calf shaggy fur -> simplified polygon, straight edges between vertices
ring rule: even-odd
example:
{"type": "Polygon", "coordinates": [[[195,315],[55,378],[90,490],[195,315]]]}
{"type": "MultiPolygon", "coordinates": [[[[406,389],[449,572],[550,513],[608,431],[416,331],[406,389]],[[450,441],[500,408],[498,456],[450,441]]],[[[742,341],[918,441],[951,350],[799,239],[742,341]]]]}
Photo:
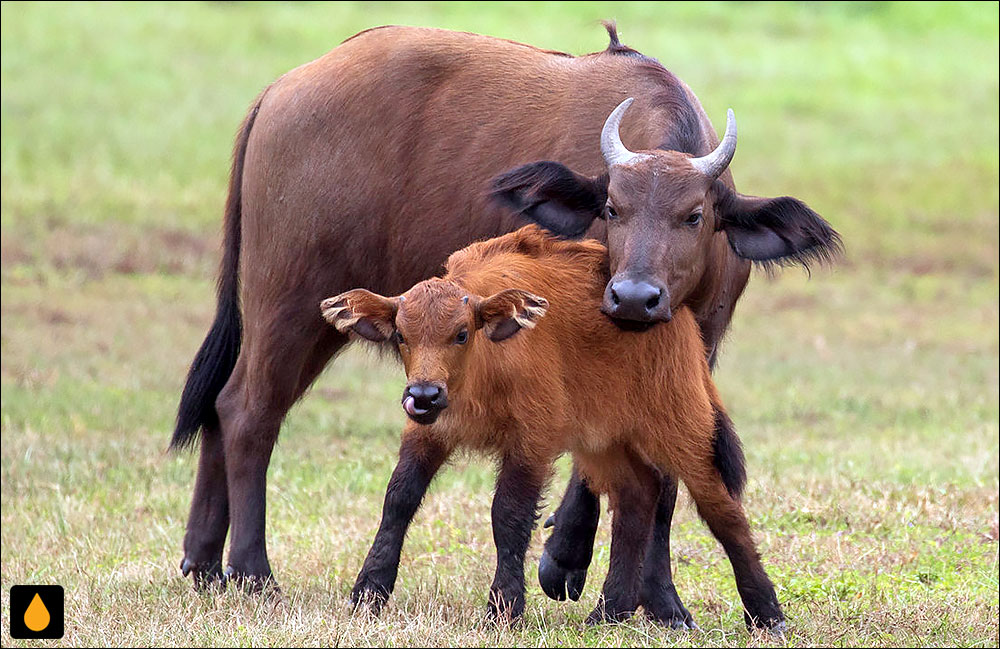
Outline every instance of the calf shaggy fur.
{"type": "Polygon", "coordinates": [[[358,288],[322,302],[323,316],[340,331],[396,347],[409,379],[402,402],[409,419],[403,432],[400,459],[387,488],[380,528],[352,592],[352,601],[379,610],[394,587],[403,537],[432,478],[454,450],[466,447],[495,455],[500,466],[491,516],[498,563],[489,598],[489,613],[496,619],[517,618],[524,610],[524,556],[537,515],[537,502],[556,458],[568,450],[587,483],[597,493],[608,493],[614,513],[610,568],[601,600],[587,621],[622,621],[642,605],[655,620],[659,602],[648,599],[641,585],[643,556],[651,534],[662,474],[673,473],[686,483],[700,514],[730,556],[748,624],[773,629],[785,624],[774,590],[760,562],[739,500],[745,479],[742,450],[712,380],[697,322],[689,309],[680,308],[671,320],[643,333],[623,332],[599,312],[608,279],[607,250],[598,241],[562,241],[533,226],[471,246],[450,255],[444,277],[421,282],[399,297],[386,298],[358,288]]]}

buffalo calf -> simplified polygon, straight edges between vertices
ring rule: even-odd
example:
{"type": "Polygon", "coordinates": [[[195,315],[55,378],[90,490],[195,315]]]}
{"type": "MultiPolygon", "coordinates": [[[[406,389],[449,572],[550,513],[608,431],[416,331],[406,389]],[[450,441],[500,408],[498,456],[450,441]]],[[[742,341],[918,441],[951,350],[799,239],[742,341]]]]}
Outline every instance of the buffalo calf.
{"type": "Polygon", "coordinates": [[[648,609],[656,603],[643,600],[643,557],[650,541],[663,475],[670,473],[685,481],[702,517],[729,554],[749,624],[772,629],[785,625],[773,588],[759,560],[739,498],[745,479],[742,450],[712,381],[699,328],[690,308],[680,307],[668,321],[643,333],[625,333],[601,312],[609,271],[606,247],[595,241],[561,241],[532,224],[507,235],[472,245],[449,256],[444,277],[425,280],[397,297],[384,297],[359,288],[325,300],[321,306],[324,317],[340,331],[396,347],[408,377],[401,404],[409,419],[403,431],[399,462],[388,485],[380,527],[352,592],[352,601],[379,609],[393,590],[404,535],[433,476],[454,450],[465,447],[494,455],[500,464],[491,516],[498,561],[489,597],[489,613],[495,620],[520,617],[524,607],[524,557],[535,521],[538,501],[556,457],[571,451],[578,471],[594,493],[608,493],[614,511],[611,562],[601,601],[587,619],[590,623],[627,619],[641,604],[648,609]]]}

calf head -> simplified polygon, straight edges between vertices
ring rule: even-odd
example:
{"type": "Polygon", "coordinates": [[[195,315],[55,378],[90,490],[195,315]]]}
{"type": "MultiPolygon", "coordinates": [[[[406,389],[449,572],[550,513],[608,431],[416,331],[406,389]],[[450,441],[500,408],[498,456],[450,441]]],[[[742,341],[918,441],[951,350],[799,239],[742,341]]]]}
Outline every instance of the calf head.
{"type": "Polygon", "coordinates": [[[682,304],[700,282],[708,264],[716,231],[724,231],[733,252],[739,257],[763,264],[802,263],[826,259],[839,251],[839,236],[822,218],[801,201],[790,197],[764,198],[740,195],[719,180],[734,156],[737,138],[734,112],[728,111],[726,132],[717,149],[702,158],[667,150],[629,151],[622,143],[618,127],[631,102],[631,97],[620,104],[607,119],[601,135],[601,148],[608,172],[593,178],[578,174],[558,162],[544,161],[528,164],[501,175],[493,181],[493,196],[505,205],[555,234],[570,237],[581,237],[595,219],[606,219],[611,278],[606,288],[601,310],[623,328],[643,328],[671,318],[672,310],[682,304]]]}
{"type": "Polygon", "coordinates": [[[497,343],[510,338],[523,329],[534,327],[537,320],[544,315],[548,305],[545,299],[519,289],[506,289],[486,298],[471,294],[453,281],[435,278],[418,284],[402,295],[390,299],[362,289],[356,289],[325,300],[320,305],[324,318],[343,333],[353,333],[372,342],[390,344],[396,347],[405,367],[407,382],[402,398],[403,409],[412,420],[420,424],[432,424],[448,405],[448,395],[461,388],[470,353],[482,340],[497,343]]]}

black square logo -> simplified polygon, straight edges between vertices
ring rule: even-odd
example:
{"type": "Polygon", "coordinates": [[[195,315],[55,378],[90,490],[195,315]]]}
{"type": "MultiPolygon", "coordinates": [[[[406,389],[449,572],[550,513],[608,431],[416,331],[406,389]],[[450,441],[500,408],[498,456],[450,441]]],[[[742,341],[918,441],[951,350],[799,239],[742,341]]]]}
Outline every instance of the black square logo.
{"type": "Polygon", "coordinates": [[[23,585],[10,587],[10,637],[16,639],[58,639],[64,636],[64,590],[62,586],[54,585],[34,586],[23,585]]]}

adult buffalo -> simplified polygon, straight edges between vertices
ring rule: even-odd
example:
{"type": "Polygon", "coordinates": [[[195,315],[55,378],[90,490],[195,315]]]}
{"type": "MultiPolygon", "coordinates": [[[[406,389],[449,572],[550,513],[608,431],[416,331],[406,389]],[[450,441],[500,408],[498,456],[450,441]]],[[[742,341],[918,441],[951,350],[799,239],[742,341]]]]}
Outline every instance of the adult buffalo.
{"type": "MultiPolygon", "coordinates": [[[[262,584],[273,577],[265,547],[265,483],[268,464],[284,415],[349,338],[325,324],[316,306],[324,297],[357,286],[391,296],[439,272],[449,254],[471,242],[515,230],[529,217],[554,230],[605,238],[603,213],[610,193],[619,201],[621,217],[606,235],[618,285],[609,287],[608,311],[623,328],[646,327],[683,301],[694,309],[712,359],[755,260],[805,259],[835,246],[837,236],[812,211],[794,199],[756,199],[737,194],[723,165],[704,177],[697,242],[705,251],[693,268],[658,268],[663,245],[681,245],[671,230],[691,226],[657,217],[657,205],[674,216],[673,197],[656,194],[656,176],[668,168],[628,165],[610,173],[599,143],[605,118],[628,96],[636,99],[620,129],[631,151],[666,150],[718,161],[717,138],[694,93],[656,61],[620,44],[612,26],[607,50],[580,58],[480,35],[410,27],[382,27],[357,34],[323,57],[281,76],[257,97],[237,137],[225,211],[224,244],[216,318],[192,365],[181,400],[172,448],[192,444],[201,431],[200,459],[184,547],[183,572],[200,585],[221,578],[262,584]],[[500,172],[538,160],[560,160],[520,168],[496,180],[496,201],[487,188],[500,172]],[[228,562],[223,570],[222,552],[228,530],[231,534],[228,562]],[[649,168],[648,179],[631,172],[649,168]]],[[[576,479],[558,513],[540,573],[547,594],[577,596],[591,555],[598,500],[576,479]]],[[[655,533],[644,566],[643,606],[657,620],[677,626],[692,622],[671,584],[667,538],[677,482],[664,480],[655,533]]]]}

